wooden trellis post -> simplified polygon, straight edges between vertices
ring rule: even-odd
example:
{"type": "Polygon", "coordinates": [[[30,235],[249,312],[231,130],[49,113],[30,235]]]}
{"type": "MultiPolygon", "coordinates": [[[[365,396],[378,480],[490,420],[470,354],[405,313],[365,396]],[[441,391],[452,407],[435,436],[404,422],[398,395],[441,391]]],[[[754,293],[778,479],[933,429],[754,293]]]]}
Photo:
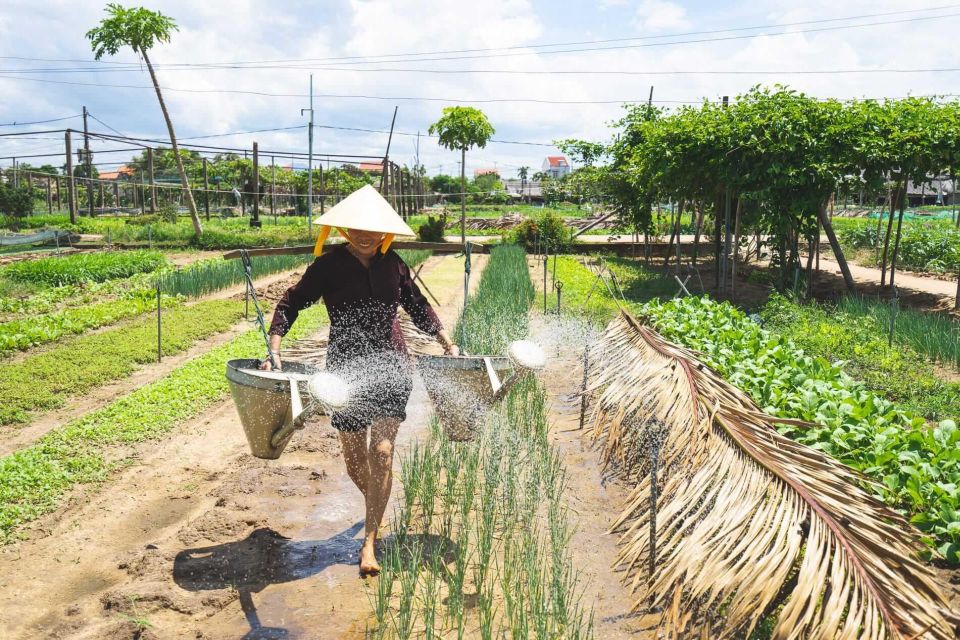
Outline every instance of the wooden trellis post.
{"type": "Polygon", "coordinates": [[[69,214],[71,224],[76,224],[76,204],[74,198],[74,182],[71,141],[71,132],[68,128],[65,133],[65,147],[66,157],[67,179],[68,192],[69,214]]]}

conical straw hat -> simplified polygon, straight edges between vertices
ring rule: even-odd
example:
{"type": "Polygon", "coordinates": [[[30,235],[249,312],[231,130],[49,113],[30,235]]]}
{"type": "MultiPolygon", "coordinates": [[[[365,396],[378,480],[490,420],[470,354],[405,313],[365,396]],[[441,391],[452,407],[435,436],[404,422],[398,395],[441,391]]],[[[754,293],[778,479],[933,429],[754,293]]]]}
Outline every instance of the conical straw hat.
{"type": "Polygon", "coordinates": [[[320,256],[323,250],[323,246],[330,233],[332,228],[336,228],[350,241],[349,235],[346,230],[358,230],[384,233],[385,237],[380,246],[381,253],[386,253],[396,235],[415,236],[415,232],[410,228],[373,186],[367,185],[353,193],[333,207],[329,211],[315,219],[314,223],[320,225],[320,232],[313,252],[315,256],[320,256]]]}
{"type": "Polygon", "coordinates": [[[366,185],[348,196],[325,213],[314,220],[315,224],[328,227],[377,232],[402,236],[415,236],[415,233],[372,185],[366,185]]]}

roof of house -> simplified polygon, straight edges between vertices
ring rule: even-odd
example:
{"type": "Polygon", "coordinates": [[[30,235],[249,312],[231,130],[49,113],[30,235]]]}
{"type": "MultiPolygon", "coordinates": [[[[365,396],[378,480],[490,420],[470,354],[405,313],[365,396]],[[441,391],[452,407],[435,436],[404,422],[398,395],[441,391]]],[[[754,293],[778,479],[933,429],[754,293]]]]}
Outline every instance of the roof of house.
{"type": "Polygon", "coordinates": [[[360,162],[358,168],[360,171],[369,172],[378,172],[382,171],[383,166],[382,162],[373,163],[367,162],[360,162]]]}
{"type": "Polygon", "coordinates": [[[931,177],[926,183],[916,183],[912,181],[908,181],[907,186],[907,191],[908,195],[924,195],[935,196],[939,194],[945,195],[954,193],[954,181],[947,177],[940,176],[936,177],[931,177]]]}
{"type": "Polygon", "coordinates": [[[499,175],[499,170],[495,168],[479,168],[474,170],[474,177],[478,177],[483,175],[492,174],[499,175]]]}
{"type": "Polygon", "coordinates": [[[116,171],[106,172],[100,172],[97,177],[102,180],[116,180],[122,177],[132,176],[135,172],[135,168],[127,165],[119,166],[116,171]]]}
{"type": "Polygon", "coordinates": [[[546,159],[550,167],[568,167],[569,163],[567,159],[563,156],[548,156],[546,159]]]}

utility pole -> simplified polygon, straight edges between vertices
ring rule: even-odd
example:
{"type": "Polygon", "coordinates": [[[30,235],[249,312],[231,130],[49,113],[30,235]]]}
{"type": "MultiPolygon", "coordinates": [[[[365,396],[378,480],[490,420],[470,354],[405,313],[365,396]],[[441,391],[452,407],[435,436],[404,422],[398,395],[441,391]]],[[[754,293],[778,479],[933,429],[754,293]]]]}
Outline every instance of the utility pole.
{"type": "MultiPolygon", "coordinates": [[[[728,285],[728,276],[729,272],[728,259],[730,249],[731,237],[731,209],[731,196],[729,186],[726,184],[724,194],[724,231],[723,254],[721,265],[721,282],[720,293],[725,292],[728,285]]],[[[724,108],[728,108],[729,96],[723,96],[722,101],[724,108]]]]}
{"type": "Polygon", "coordinates": [[[88,200],[88,212],[91,219],[94,215],[93,179],[92,174],[92,162],[89,144],[88,121],[88,114],[87,109],[84,105],[82,110],[84,133],[84,150],[86,171],[88,200]]]}
{"type": "Polygon", "coordinates": [[[313,162],[313,135],[314,119],[313,96],[313,74],[310,74],[309,88],[310,98],[308,109],[301,109],[301,117],[305,111],[309,111],[310,117],[308,128],[308,194],[307,207],[308,233],[312,235],[312,213],[313,191],[312,166],[313,162]]]}

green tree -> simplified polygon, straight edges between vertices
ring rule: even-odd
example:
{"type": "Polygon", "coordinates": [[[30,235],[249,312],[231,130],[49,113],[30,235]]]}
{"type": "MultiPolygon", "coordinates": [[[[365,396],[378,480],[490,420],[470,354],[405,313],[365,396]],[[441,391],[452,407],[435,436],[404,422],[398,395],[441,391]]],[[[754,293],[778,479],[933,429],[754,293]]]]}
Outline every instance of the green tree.
{"type": "Polygon", "coordinates": [[[163,97],[156,74],[148,55],[148,50],[158,43],[165,43],[170,41],[172,31],[179,30],[173,19],[162,14],[140,7],[127,8],[115,3],[109,3],[106,8],[107,18],[102,19],[99,25],[86,33],[86,37],[90,40],[95,59],[100,60],[104,54],[116,55],[121,47],[128,46],[143,59],[148,69],[169,134],[173,153],[190,213],[195,233],[199,237],[202,233],[202,227],[177,142],[174,128],[163,97]]]}
{"type": "Polygon", "coordinates": [[[32,212],[33,206],[33,189],[26,180],[20,187],[16,187],[0,183],[0,213],[11,216],[14,220],[14,229],[19,228],[19,219],[29,216],[32,212]]]}
{"type": "MultiPolygon", "coordinates": [[[[439,135],[439,145],[450,150],[461,150],[461,193],[466,193],[465,160],[465,154],[468,149],[475,147],[484,148],[495,130],[481,110],[471,107],[444,107],[442,117],[436,122],[430,125],[429,130],[430,135],[439,135]]],[[[465,196],[461,200],[461,242],[465,242],[465,196]]]]}

